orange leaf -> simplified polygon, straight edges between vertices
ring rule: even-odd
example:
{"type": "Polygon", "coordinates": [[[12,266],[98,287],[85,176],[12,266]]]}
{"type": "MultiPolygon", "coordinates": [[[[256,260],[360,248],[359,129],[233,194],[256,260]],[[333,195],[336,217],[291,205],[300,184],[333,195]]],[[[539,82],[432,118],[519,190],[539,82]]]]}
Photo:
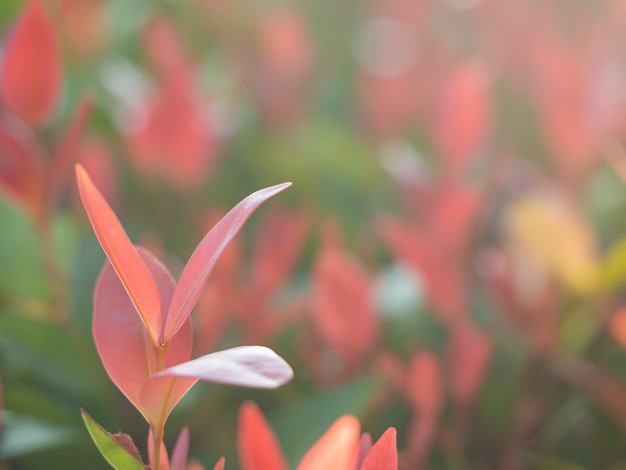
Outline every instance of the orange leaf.
{"type": "Polygon", "coordinates": [[[79,163],[76,167],[77,180],[82,201],[97,237],[101,245],[142,320],[152,340],[153,344],[157,344],[162,323],[162,312],[158,289],[152,276],[125,232],[115,214],[93,183],[84,169],[79,163]]]}
{"type": "Polygon", "coordinates": [[[241,407],[239,412],[238,435],[238,448],[240,459],[240,463],[242,470],[287,470],[288,466],[284,456],[274,433],[256,404],[252,402],[246,402],[241,407]]]}
{"type": "Polygon", "coordinates": [[[353,415],[344,415],[336,420],[326,432],[305,455],[298,466],[296,470],[352,470],[358,450],[359,443],[360,423],[353,415]]]}

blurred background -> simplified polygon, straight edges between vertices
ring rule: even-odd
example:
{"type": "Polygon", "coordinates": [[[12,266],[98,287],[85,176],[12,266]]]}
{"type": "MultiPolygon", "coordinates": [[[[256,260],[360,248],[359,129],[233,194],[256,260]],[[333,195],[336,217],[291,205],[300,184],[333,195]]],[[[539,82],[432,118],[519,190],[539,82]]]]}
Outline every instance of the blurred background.
{"type": "Polygon", "coordinates": [[[175,410],[165,430],[168,449],[183,426],[190,426],[191,456],[209,467],[224,454],[229,469],[237,468],[237,409],[244,400],[255,400],[268,417],[292,466],[339,415],[352,412],[375,439],[389,426],[397,427],[402,469],[626,469],[626,216],[626,2],[557,0],[351,0],[337,1],[167,0],[11,0],[0,2],[0,370],[3,402],[0,468],[107,468],[80,420],[81,407],[108,430],[129,433],[144,453],[147,425],[106,376],[91,337],[92,294],[105,258],[78,200],[72,164],[80,160],[115,210],[133,241],[153,251],[177,275],[199,240],[226,211],[253,190],[290,180],[293,186],[263,206],[222,256],[193,314],[196,355],[236,345],[260,344],[272,347],[294,367],[294,382],[270,392],[199,383],[175,410]],[[16,69],[30,72],[17,80],[16,69]]]}

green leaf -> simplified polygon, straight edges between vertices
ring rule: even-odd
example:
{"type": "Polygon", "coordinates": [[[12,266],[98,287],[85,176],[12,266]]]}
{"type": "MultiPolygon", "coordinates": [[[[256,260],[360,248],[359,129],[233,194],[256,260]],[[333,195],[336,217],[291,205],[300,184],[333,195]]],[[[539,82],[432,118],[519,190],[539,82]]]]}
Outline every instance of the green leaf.
{"type": "Polygon", "coordinates": [[[0,443],[0,459],[12,459],[28,455],[48,449],[70,445],[76,441],[78,436],[75,429],[40,420],[34,417],[21,415],[6,410],[2,412],[3,434],[0,443]]]}
{"type": "Polygon", "coordinates": [[[97,423],[83,410],[80,411],[84,422],[94,442],[103,456],[112,467],[119,470],[146,470],[140,459],[138,452],[129,436],[125,435],[113,435],[106,431],[97,423]]]}
{"type": "Polygon", "coordinates": [[[610,247],[603,261],[601,272],[601,286],[609,291],[617,288],[622,285],[626,284],[626,237],[622,237],[610,247]]]}

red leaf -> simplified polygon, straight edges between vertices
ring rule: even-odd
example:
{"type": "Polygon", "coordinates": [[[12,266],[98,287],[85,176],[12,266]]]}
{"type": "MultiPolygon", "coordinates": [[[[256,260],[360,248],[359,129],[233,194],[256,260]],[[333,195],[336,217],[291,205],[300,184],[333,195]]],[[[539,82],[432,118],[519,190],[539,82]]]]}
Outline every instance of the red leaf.
{"type": "Polygon", "coordinates": [[[94,98],[89,95],[83,95],[75,108],[72,117],[57,147],[55,158],[51,171],[46,180],[48,190],[47,194],[51,197],[55,195],[68,179],[73,165],[78,159],[80,155],[79,152],[81,142],[85,135],[86,128],[94,106],[94,98]]]}
{"type": "MultiPolygon", "coordinates": [[[[156,359],[151,340],[147,337],[145,328],[120,280],[111,265],[107,262],[98,280],[94,295],[93,333],[97,350],[109,377],[129,400],[144,416],[148,421],[155,422],[160,419],[159,407],[149,408],[142,403],[142,396],[151,395],[162,405],[164,395],[170,397],[169,403],[171,407],[180,399],[196,380],[178,380],[169,394],[166,386],[172,384],[146,383],[147,378],[156,371],[156,359]]],[[[163,265],[145,249],[139,247],[138,251],[160,291],[162,303],[168,302],[174,290],[174,281],[163,265]]],[[[187,361],[191,357],[192,341],[191,324],[188,322],[172,340],[166,355],[164,367],[168,367],[187,361]]]]}
{"type": "Polygon", "coordinates": [[[489,92],[489,84],[487,74],[483,66],[477,63],[471,63],[458,66],[444,86],[438,109],[435,116],[433,133],[437,152],[443,157],[446,170],[453,171],[463,169],[469,158],[475,155],[487,136],[491,122],[492,107],[489,92]]]}
{"type": "Polygon", "coordinates": [[[202,289],[218,258],[230,240],[235,236],[252,213],[266,200],[287,188],[292,183],[284,183],[260,190],[250,195],[238,204],[211,229],[199,244],[191,256],[181,275],[168,311],[164,334],[165,342],[174,335],[189,316],[200,294],[202,289]]]}
{"type": "Polygon", "coordinates": [[[53,25],[40,0],[31,0],[19,18],[7,45],[0,75],[0,93],[9,108],[33,126],[37,126],[46,123],[54,110],[59,97],[62,78],[62,65],[58,42],[53,25]]]}
{"type": "Polygon", "coordinates": [[[326,432],[309,450],[305,455],[298,466],[296,470],[352,470],[354,464],[357,456],[359,443],[360,423],[353,415],[344,415],[336,420],[326,432]]]}
{"type": "Polygon", "coordinates": [[[242,470],[286,470],[289,468],[276,437],[273,431],[267,422],[258,406],[252,402],[246,402],[240,407],[239,414],[237,440],[240,463],[242,470]]]}
{"type": "Polygon", "coordinates": [[[320,254],[315,263],[312,291],[312,304],[314,325],[322,338],[348,362],[358,361],[370,350],[377,338],[378,332],[378,320],[374,307],[372,282],[367,272],[352,259],[337,249],[325,249],[320,254]]]}
{"type": "Polygon", "coordinates": [[[464,281],[458,268],[445,248],[441,246],[441,241],[425,231],[406,223],[393,220],[385,220],[381,227],[382,235],[393,254],[397,259],[407,262],[423,276],[426,285],[428,301],[446,323],[453,325],[465,323],[468,300],[464,281]]]}
{"type": "Polygon", "coordinates": [[[158,342],[162,326],[162,310],[159,292],[149,270],[143,262],[132,244],[115,214],[93,183],[88,175],[81,165],[77,165],[76,170],[78,185],[82,201],[90,220],[95,233],[101,245],[130,298],[146,328],[154,345],[158,342]]]}
{"type": "Polygon", "coordinates": [[[443,387],[441,369],[437,357],[433,354],[424,350],[414,356],[409,368],[406,380],[406,392],[408,401],[421,418],[427,417],[434,418],[439,414],[443,403],[443,387]]]}
{"type": "Polygon", "coordinates": [[[368,454],[360,470],[397,470],[398,466],[398,459],[396,443],[396,429],[392,427],[389,427],[374,445],[368,454]]]}
{"type": "Polygon", "coordinates": [[[256,303],[264,306],[288,279],[293,270],[305,240],[310,224],[310,215],[304,211],[273,210],[264,218],[262,224],[256,232],[255,245],[251,270],[251,281],[256,303]]]}
{"type": "Polygon", "coordinates": [[[42,190],[43,170],[35,154],[34,147],[28,137],[19,134],[7,126],[0,125],[0,189],[11,198],[34,213],[39,210],[42,200],[42,190]]]}
{"type": "MultiPolygon", "coordinates": [[[[224,456],[223,458],[222,456],[215,465],[213,470],[224,470],[225,460],[224,456]]],[[[191,470],[190,468],[189,470],[191,470]]]]}
{"type": "Polygon", "coordinates": [[[453,398],[461,406],[467,406],[474,398],[483,380],[489,360],[491,351],[491,345],[487,338],[480,332],[469,326],[463,326],[453,330],[448,347],[448,357],[451,374],[450,378],[453,398]]]}

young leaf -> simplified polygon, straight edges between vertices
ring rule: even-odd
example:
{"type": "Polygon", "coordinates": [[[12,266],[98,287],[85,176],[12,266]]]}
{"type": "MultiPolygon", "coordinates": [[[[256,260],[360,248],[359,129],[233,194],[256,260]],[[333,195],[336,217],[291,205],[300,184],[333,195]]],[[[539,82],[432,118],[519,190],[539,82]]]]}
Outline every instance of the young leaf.
{"type": "Polygon", "coordinates": [[[171,463],[172,470],[185,470],[187,461],[189,446],[189,428],[185,426],[181,431],[172,452],[171,463]]]}
{"type": "Polygon", "coordinates": [[[383,434],[370,450],[360,470],[397,470],[398,466],[398,459],[396,443],[396,428],[389,427],[383,434]]]}
{"type": "Polygon", "coordinates": [[[326,432],[305,455],[298,466],[296,470],[351,470],[357,455],[359,441],[360,423],[353,415],[344,415],[336,420],[326,432]]]}
{"type": "MultiPolygon", "coordinates": [[[[196,381],[180,380],[170,389],[171,383],[150,384],[146,383],[147,378],[156,371],[156,359],[151,340],[147,337],[145,328],[121,282],[110,263],[106,263],[96,285],[94,300],[93,334],[97,350],[109,377],[133,404],[149,420],[160,419],[160,413],[162,397],[167,396],[175,404],[196,381]],[[140,396],[143,392],[160,403],[158,407],[148,409],[143,405],[140,396]]],[[[163,304],[170,301],[174,289],[174,281],[165,267],[146,249],[139,247],[137,251],[150,271],[151,275],[159,290],[163,304]]],[[[192,349],[192,336],[191,325],[189,320],[170,343],[163,366],[168,367],[188,361],[191,357],[192,349]]]]}
{"type": "Polygon", "coordinates": [[[0,79],[0,95],[9,108],[32,126],[44,124],[53,112],[60,93],[62,78],[62,68],[60,51],[54,28],[50,18],[40,0],[31,0],[16,23],[15,29],[6,46],[0,79]]]}
{"type": "Polygon", "coordinates": [[[241,468],[244,470],[286,470],[289,468],[274,432],[268,424],[261,411],[255,403],[251,402],[246,402],[240,407],[238,425],[237,442],[241,468]]]}
{"type": "MultiPolygon", "coordinates": [[[[105,430],[97,423],[83,410],[81,410],[81,415],[91,437],[103,456],[112,467],[118,470],[144,470],[144,466],[140,459],[136,448],[130,450],[127,445],[123,445],[112,435],[105,430]]],[[[129,439],[126,435],[124,441],[128,444],[129,439]]]]}
{"type": "Polygon", "coordinates": [[[153,344],[157,344],[162,323],[162,309],[157,286],[148,269],[132,244],[118,219],[111,208],[95,186],[87,173],[81,165],[77,163],[76,167],[77,181],[82,201],[97,237],[110,262],[118,276],[148,331],[153,344]]]}
{"type": "Polygon", "coordinates": [[[260,190],[250,195],[240,202],[213,227],[202,240],[192,254],[180,277],[168,311],[163,342],[167,342],[178,330],[188,317],[199,296],[204,285],[218,258],[228,243],[238,232],[250,215],[266,200],[287,188],[292,183],[284,183],[260,190]]]}

